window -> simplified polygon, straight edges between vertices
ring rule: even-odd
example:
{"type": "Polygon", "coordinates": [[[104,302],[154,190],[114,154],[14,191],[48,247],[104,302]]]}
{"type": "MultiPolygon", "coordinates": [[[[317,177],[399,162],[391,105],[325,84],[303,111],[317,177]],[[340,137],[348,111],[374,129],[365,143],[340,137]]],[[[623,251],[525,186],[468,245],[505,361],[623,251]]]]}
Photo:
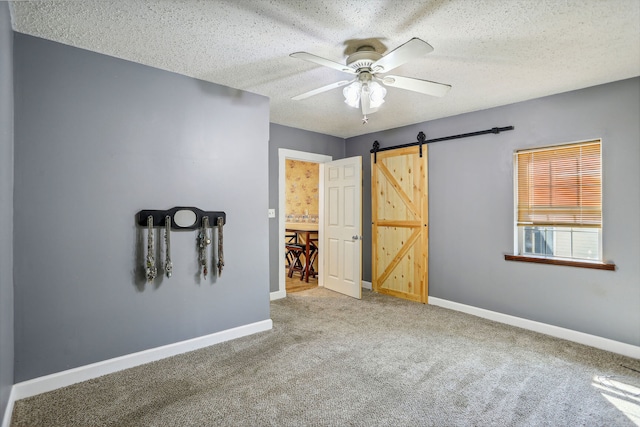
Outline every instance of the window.
{"type": "Polygon", "coordinates": [[[602,199],[601,168],[601,140],[526,150],[517,151],[514,156],[515,170],[516,211],[515,232],[516,252],[519,256],[583,261],[602,262],[602,199]]]}

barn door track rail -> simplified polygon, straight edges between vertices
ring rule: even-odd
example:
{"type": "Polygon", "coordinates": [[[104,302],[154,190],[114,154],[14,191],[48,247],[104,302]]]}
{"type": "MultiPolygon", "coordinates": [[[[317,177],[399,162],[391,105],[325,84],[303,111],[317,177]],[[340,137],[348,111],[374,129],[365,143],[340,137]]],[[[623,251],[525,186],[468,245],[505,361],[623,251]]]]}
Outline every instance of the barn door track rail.
{"type": "Polygon", "coordinates": [[[374,163],[377,163],[377,153],[390,150],[409,147],[418,145],[420,150],[420,157],[422,157],[422,145],[425,144],[450,140],[482,135],[491,133],[496,134],[506,131],[514,130],[514,126],[507,126],[505,127],[495,127],[490,129],[468,133],[443,137],[426,140],[426,136],[424,132],[420,131],[417,136],[417,141],[412,143],[380,148],[380,144],[377,140],[373,142],[373,147],[369,152],[374,154],[374,163]]]}

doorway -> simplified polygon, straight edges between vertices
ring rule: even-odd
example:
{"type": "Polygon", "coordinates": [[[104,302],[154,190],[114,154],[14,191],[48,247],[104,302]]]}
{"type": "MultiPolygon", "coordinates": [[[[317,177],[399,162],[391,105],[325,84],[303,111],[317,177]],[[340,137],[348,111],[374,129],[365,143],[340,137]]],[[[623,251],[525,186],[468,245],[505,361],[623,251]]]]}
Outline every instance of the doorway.
{"type": "MultiPolygon", "coordinates": [[[[278,241],[279,253],[278,257],[279,261],[279,284],[278,291],[271,293],[270,299],[272,300],[286,297],[286,292],[285,249],[286,195],[286,160],[293,160],[316,163],[320,164],[332,161],[332,156],[286,149],[278,149],[279,161],[278,184],[278,241]]],[[[321,184],[318,189],[318,199],[319,203],[318,216],[318,232],[321,237],[323,230],[324,219],[323,210],[324,189],[321,184]]],[[[319,248],[317,264],[318,268],[317,274],[318,286],[324,286],[323,281],[323,273],[322,269],[323,261],[323,255],[321,238],[319,241],[319,248]]],[[[322,182],[322,172],[320,172],[320,182],[322,182]]]]}
{"type": "Polygon", "coordinates": [[[285,276],[285,287],[287,294],[317,287],[318,283],[317,273],[318,269],[317,260],[317,238],[319,214],[320,163],[299,160],[285,159],[285,225],[286,229],[285,238],[285,266],[287,272],[285,276]],[[309,246],[307,250],[307,240],[309,240],[309,246]]]}

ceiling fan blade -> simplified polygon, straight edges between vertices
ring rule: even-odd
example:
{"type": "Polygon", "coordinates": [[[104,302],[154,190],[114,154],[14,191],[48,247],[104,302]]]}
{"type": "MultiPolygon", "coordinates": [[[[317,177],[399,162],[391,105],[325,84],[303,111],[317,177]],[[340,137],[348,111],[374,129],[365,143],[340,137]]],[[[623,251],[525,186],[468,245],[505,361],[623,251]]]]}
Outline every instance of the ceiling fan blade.
{"type": "Polygon", "coordinates": [[[433,96],[440,97],[444,96],[451,89],[450,85],[419,79],[399,76],[392,76],[390,75],[380,79],[384,85],[397,88],[413,91],[433,96]]]}
{"type": "Polygon", "coordinates": [[[338,87],[344,86],[354,81],[355,80],[348,81],[347,79],[342,81],[336,82],[310,91],[293,97],[290,99],[295,100],[302,100],[307,98],[338,87]]]}
{"type": "Polygon", "coordinates": [[[356,72],[352,69],[343,64],[338,63],[331,60],[320,57],[309,53],[303,52],[297,52],[289,55],[292,57],[301,59],[321,65],[327,67],[351,74],[356,74],[356,72]]]}
{"type": "Polygon", "coordinates": [[[433,51],[433,47],[426,42],[418,38],[412,38],[412,39],[390,52],[371,65],[371,69],[375,72],[380,73],[385,73],[411,60],[425,55],[433,51]]]}

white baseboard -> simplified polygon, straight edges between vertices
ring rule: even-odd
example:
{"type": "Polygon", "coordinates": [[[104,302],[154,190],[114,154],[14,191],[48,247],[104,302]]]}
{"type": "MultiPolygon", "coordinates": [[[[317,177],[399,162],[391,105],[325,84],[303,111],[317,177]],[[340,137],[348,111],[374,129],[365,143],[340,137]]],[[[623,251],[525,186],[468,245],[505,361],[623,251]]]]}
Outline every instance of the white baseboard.
{"type": "Polygon", "coordinates": [[[11,422],[11,418],[15,400],[15,392],[13,386],[12,388],[9,397],[7,405],[2,421],[2,427],[10,427],[11,422]]]}
{"type": "Polygon", "coordinates": [[[361,283],[362,288],[370,290],[372,290],[372,283],[367,281],[362,280],[361,283]]]}
{"type": "Polygon", "coordinates": [[[466,313],[483,318],[537,332],[597,348],[630,357],[635,358],[640,358],[640,346],[632,345],[609,339],[572,330],[535,321],[517,317],[476,307],[434,297],[428,297],[429,304],[466,313]]]}
{"type": "Polygon", "coordinates": [[[12,393],[14,401],[46,392],[101,376],[155,361],[245,336],[272,329],[272,319],[262,321],[179,342],[91,364],[18,383],[13,386],[12,393]]]}
{"type": "Polygon", "coordinates": [[[277,290],[279,291],[271,292],[270,295],[270,301],[271,301],[284,298],[286,297],[286,291],[284,290],[277,290]]]}

